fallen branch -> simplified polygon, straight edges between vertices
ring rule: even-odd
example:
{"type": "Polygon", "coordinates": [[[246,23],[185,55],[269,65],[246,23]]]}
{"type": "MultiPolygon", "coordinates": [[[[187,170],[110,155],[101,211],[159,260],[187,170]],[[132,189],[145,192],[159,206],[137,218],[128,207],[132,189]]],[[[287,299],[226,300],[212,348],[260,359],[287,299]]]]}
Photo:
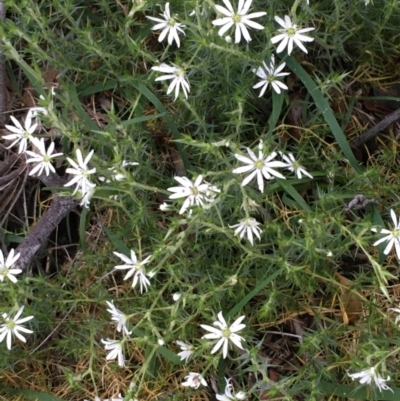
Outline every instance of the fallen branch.
{"type": "Polygon", "coordinates": [[[363,145],[368,141],[374,138],[382,131],[390,125],[397,121],[400,117],[400,108],[395,111],[389,115],[384,118],[384,119],[361,135],[350,143],[351,147],[358,148],[363,145]]]}
{"type": "MultiPolygon", "coordinates": [[[[79,205],[79,202],[73,199],[73,197],[60,197],[56,196],[52,204],[49,208],[35,225],[15,251],[21,255],[15,266],[15,268],[23,270],[28,267],[36,253],[47,240],[50,235],[57,227],[65,216],[79,205]]],[[[43,174],[38,178],[48,187],[63,187],[65,183],[63,179],[56,174],[47,175],[43,174]]]]}
{"type": "MultiPolygon", "coordinates": [[[[6,118],[5,114],[7,111],[7,99],[6,78],[6,69],[5,58],[3,52],[2,45],[4,44],[0,40],[0,126],[4,126],[6,118]]],[[[0,0],[0,21],[4,26],[5,16],[5,9],[3,0],[0,0]]]]}

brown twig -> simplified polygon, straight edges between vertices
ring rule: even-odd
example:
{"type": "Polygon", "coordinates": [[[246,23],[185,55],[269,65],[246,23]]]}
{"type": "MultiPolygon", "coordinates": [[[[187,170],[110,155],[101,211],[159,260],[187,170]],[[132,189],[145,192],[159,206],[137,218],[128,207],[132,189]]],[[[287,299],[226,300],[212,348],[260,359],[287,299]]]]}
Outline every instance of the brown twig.
{"type": "MultiPolygon", "coordinates": [[[[49,236],[57,227],[61,221],[67,214],[78,206],[79,202],[70,197],[60,197],[56,196],[52,204],[49,208],[35,225],[22,242],[15,250],[16,254],[20,253],[20,257],[15,266],[15,268],[23,270],[27,268],[36,253],[45,242],[49,236]]],[[[56,174],[51,174],[47,176],[44,174],[38,178],[48,187],[62,187],[65,183],[63,179],[56,174]]]]}
{"type": "MultiPolygon", "coordinates": [[[[5,114],[7,111],[7,99],[6,78],[6,69],[5,58],[3,54],[2,41],[0,41],[0,125],[4,127],[5,121],[5,114]]],[[[5,18],[5,9],[3,0],[0,0],[0,23],[4,24],[5,18]]]]}
{"type": "Polygon", "coordinates": [[[400,119],[400,108],[395,111],[389,115],[384,118],[384,119],[361,135],[350,143],[351,147],[358,148],[363,145],[368,141],[374,138],[382,131],[387,127],[393,123],[400,119]]]}

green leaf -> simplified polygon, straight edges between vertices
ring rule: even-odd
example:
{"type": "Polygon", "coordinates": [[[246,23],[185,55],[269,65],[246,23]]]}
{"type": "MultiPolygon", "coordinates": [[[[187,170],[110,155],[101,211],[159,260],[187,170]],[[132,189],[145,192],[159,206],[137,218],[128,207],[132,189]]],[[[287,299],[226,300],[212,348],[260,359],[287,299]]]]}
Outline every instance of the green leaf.
{"type": "Polygon", "coordinates": [[[269,138],[271,137],[276,126],[282,109],[284,97],[284,93],[278,94],[273,90],[272,93],[272,104],[273,102],[272,112],[268,120],[268,123],[269,129],[267,134],[266,137],[269,138]]]}
{"type": "Polygon", "coordinates": [[[35,401],[64,401],[63,399],[53,396],[49,394],[35,391],[31,390],[24,390],[9,388],[11,387],[0,386],[0,391],[9,394],[22,397],[25,399],[35,401]]]}
{"type": "Polygon", "coordinates": [[[349,161],[352,166],[357,172],[361,172],[363,170],[355,158],[347,139],[337,121],[329,104],[311,77],[296,60],[295,58],[288,56],[285,60],[288,66],[300,79],[306,87],[308,91],[313,98],[316,106],[322,114],[344,155],[349,161]]]}
{"type": "Polygon", "coordinates": [[[377,399],[381,401],[400,401],[400,388],[392,388],[393,392],[388,390],[380,392],[378,389],[367,386],[358,387],[354,386],[335,383],[320,382],[318,385],[318,389],[322,392],[326,394],[339,396],[348,399],[368,400],[377,399]],[[375,392],[374,396],[371,395],[375,392]]]}
{"type": "Polygon", "coordinates": [[[281,268],[269,276],[264,280],[259,283],[256,287],[241,300],[227,313],[227,317],[233,317],[240,313],[245,305],[254,297],[261,291],[272,281],[276,278],[283,272],[284,272],[284,268],[281,268]]]}
{"type": "MultiPolygon", "coordinates": [[[[144,96],[150,101],[151,101],[160,113],[164,114],[164,119],[165,119],[174,138],[175,139],[181,139],[181,136],[175,123],[164,106],[160,101],[147,87],[142,84],[138,82],[134,82],[133,84],[139,91],[144,96]]],[[[185,150],[181,143],[177,143],[178,150],[182,159],[184,166],[187,171],[191,169],[190,163],[185,150]]]]}
{"type": "Polygon", "coordinates": [[[101,227],[113,245],[115,249],[129,257],[130,255],[130,250],[119,238],[119,237],[112,233],[107,227],[103,226],[101,227]]]}

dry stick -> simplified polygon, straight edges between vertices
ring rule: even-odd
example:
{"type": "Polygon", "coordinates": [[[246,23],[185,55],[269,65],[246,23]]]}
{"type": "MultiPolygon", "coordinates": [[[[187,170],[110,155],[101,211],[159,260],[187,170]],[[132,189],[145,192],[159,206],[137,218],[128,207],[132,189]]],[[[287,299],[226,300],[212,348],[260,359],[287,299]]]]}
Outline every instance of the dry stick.
{"type": "Polygon", "coordinates": [[[372,139],[377,136],[380,132],[393,123],[399,119],[400,119],[400,108],[395,111],[386,117],[381,121],[373,127],[368,130],[356,139],[349,144],[353,147],[358,148],[363,145],[368,141],[372,139]]]}
{"type": "MultiPolygon", "coordinates": [[[[7,111],[7,99],[6,78],[6,69],[5,58],[3,54],[2,41],[0,41],[0,126],[4,126],[6,119],[5,114],[7,111]]],[[[4,26],[5,16],[5,9],[3,0],[0,0],[0,21],[4,26]]]]}
{"type": "MultiPolygon", "coordinates": [[[[34,256],[39,249],[46,241],[49,236],[57,227],[61,221],[67,214],[78,206],[79,202],[70,197],[60,197],[56,196],[55,199],[50,207],[35,225],[22,242],[15,250],[16,254],[20,253],[20,257],[16,263],[15,268],[23,270],[28,267],[34,256]]],[[[48,176],[43,174],[38,178],[48,187],[63,187],[65,183],[63,179],[56,174],[52,174],[48,176]]]]}

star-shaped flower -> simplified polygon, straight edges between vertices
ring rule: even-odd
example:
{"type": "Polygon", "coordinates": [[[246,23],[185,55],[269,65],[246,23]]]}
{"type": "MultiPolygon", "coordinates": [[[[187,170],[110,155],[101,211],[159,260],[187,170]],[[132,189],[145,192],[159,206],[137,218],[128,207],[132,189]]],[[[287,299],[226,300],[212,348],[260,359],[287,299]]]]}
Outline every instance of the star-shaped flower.
{"type": "Polygon", "coordinates": [[[73,193],[73,195],[80,189],[83,195],[83,196],[90,192],[96,185],[90,182],[89,177],[92,174],[96,173],[96,168],[89,169],[88,164],[93,155],[94,151],[92,149],[83,161],[81,149],[76,149],[77,162],[67,157],[68,162],[72,165],[73,168],[67,168],[65,173],[75,175],[68,183],[63,186],[69,187],[76,184],[76,187],[73,193]]]}
{"type": "Polygon", "coordinates": [[[156,81],[172,80],[167,90],[167,94],[169,94],[175,89],[175,100],[177,99],[179,94],[180,88],[182,88],[184,94],[187,100],[190,90],[190,86],[186,76],[185,72],[182,68],[175,65],[170,66],[164,63],[159,66],[154,66],[151,68],[152,70],[166,74],[156,78],[156,81]]]}
{"type": "Polygon", "coordinates": [[[19,147],[18,154],[25,152],[27,150],[28,142],[32,140],[33,136],[32,135],[35,131],[38,125],[37,123],[32,124],[32,114],[28,113],[25,119],[24,124],[24,128],[21,124],[17,119],[12,116],[10,116],[14,126],[10,125],[4,125],[7,130],[12,132],[12,134],[9,134],[2,137],[4,139],[11,140],[15,140],[8,148],[8,149],[12,147],[19,142],[19,147]]]}
{"type": "Polygon", "coordinates": [[[26,154],[32,157],[26,160],[27,163],[37,163],[28,174],[31,175],[37,174],[39,176],[45,171],[47,176],[49,175],[51,170],[55,174],[55,170],[52,164],[52,159],[63,155],[63,153],[53,153],[55,145],[52,141],[47,149],[46,148],[44,138],[38,139],[33,137],[32,144],[38,149],[39,153],[32,151],[27,150],[26,154]]]}
{"type": "Polygon", "coordinates": [[[119,332],[123,331],[123,334],[130,335],[132,332],[128,330],[126,325],[127,321],[127,317],[124,313],[119,310],[114,306],[113,301],[112,302],[106,301],[107,304],[110,309],[106,309],[111,315],[111,320],[115,322],[117,325],[117,331],[119,332]]]}
{"type": "Polygon", "coordinates": [[[241,342],[245,340],[240,336],[236,333],[242,330],[246,325],[241,323],[245,316],[242,316],[235,320],[233,324],[228,327],[227,323],[222,314],[222,312],[218,312],[218,320],[213,323],[214,327],[207,325],[201,325],[202,329],[209,331],[210,333],[203,336],[202,339],[218,339],[217,343],[216,343],[211,352],[212,355],[219,350],[222,346],[223,354],[223,358],[227,358],[229,342],[231,342],[241,349],[243,349],[241,342]]]}
{"type": "MultiPolygon", "coordinates": [[[[373,244],[374,247],[382,243],[387,241],[388,243],[384,251],[384,255],[388,255],[394,244],[396,252],[398,258],[400,259],[400,219],[397,223],[397,217],[395,212],[391,208],[390,213],[394,225],[393,229],[384,229],[386,228],[379,229],[379,233],[383,234],[387,234],[386,236],[380,239],[373,244]]],[[[378,228],[371,228],[371,231],[378,232],[378,228]]]]}
{"type": "Polygon", "coordinates": [[[216,396],[217,400],[222,401],[241,401],[246,399],[246,395],[247,394],[242,391],[236,392],[238,393],[233,393],[233,385],[230,383],[231,379],[229,379],[225,378],[226,384],[225,390],[224,394],[217,394],[216,396]]]}
{"type": "Polygon", "coordinates": [[[207,383],[202,375],[198,373],[194,372],[191,372],[185,377],[186,381],[181,383],[183,384],[182,385],[187,387],[191,387],[197,389],[201,386],[199,385],[207,386],[207,383]]]}
{"type": "Polygon", "coordinates": [[[221,37],[235,24],[235,43],[239,43],[242,35],[247,42],[252,41],[249,33],[247,27],[260,30],[265,28],[263,26],[251,20],[254,18],[258,18],[267,14],[266,12],[259,12],[247,14],[252,4],[253,0],[239,0],[237,12],[235,12],[230,0],[222,0],[226,7],[218,5],[215,6],[218,12],[219,12],[225,16],[212,21],[212,24],[216,26],[222,26],[218,33],[221,37]]]}
{"type": "Polygon", "coordinates": [[[163,19],[147,16],[146,18],[159,23],[151,28],[153,30],[158,30],[162,29],[161,33],[158,39],[159,42],[162,42],[168,34],[168,44],[172,45],[174,39],[178,47],[180,47],[180,41],[178,31],[185,34],[182,28],[186,26],[179,23],[171,16],[170,12],[169,1],[165,5],[165,10],[161,16],[165,18],[163,19]]]}
{"type": "Polygon", "coordinates": [[[186,198],[178,214],[183,214],[187,209],[195,205],[204,207],[204,201],[208,202],[212,202],[215,195],[215,192],[219,192],[219,189],[214,186],[210,186],[207,182],[202,183],[203,177],[201,174],[196,179],[194,183],[186,177],[179,177],[177,176],[173,178],[182,186],[168,188],[168,192],[169,191],[174,193],[168,197],[171,199],[176,199],[184,197],[186,198]]]}
{"type": "Polygon", "coordinates": [[[263,144],[260,140],[258,158],[250,148],[246,148],[250,158],[239,154],[235,154],[235,157],[246,165],[233,170],[233,174],[251,173],[242,181],[242,186],[247,185],[256,175],[258,186],[260,191],[263,192],[264,188],[264,178],[270,180],[276,177],[283,179],[286,178],[281,174],[273,169],[277,167],[286,167],[287,165],[280,161],[273,161],[277,155],[277,151],[265,156],[263,152],[263,144]]]}
{"type": "Polygon", "coordinates": [[[389,390],[393,392],[393,391],[385,382],[390,380],[390,376],[389,376],[385,379],[382,378],[376,371],[376,366],[375,366],[362,371],[358,373],[348,374],[352,379],[353,380],[358,379],[361,385],[362,384],[366,384],[370,385],[373,381],[380,391],[385,390],[389,390]]]}
{"type": "Polygon", "coordinates": [[[280,154],[282,158],[287,164],[287,168],[291,171],[295,172],[295,175],[296,173],[298,179],[301,179],[303,174],[307,176],[312,179],[314,177],[306,171],[303,166],[302,167],[299,163],[294,157],[292,153],[290,153],[286,155],[281,152],[280,153],[280,154]]]}
{"type": "Polygon", "coordinates": [[[118,359],[118,364],[121,368],[125,366],[125,362],[123,352],[123,345],[121,341],[115,340],[111,340],[109,339],[105,340],[101,339],[102,343],[105,344],[105,350],[107,350],[112,351],[106,356],[106,360],[109,360],[118,359]]]}
{"type": "Polygon", "coordinates": [[[193,350],[193,346],[182,341],[179,340],[175,343],[178,344],[182,351],[178,353],[178,356],[180,356],[181,360],[187,362],[191,356],[194,352],[193,350]]]}
{"type": "Polygon", "coordinates": [[[242,239],[245,233],[246,235],[247,233],[247,238],[252,245],[254,245],[253,242],[253,234],[255,234],[259,240],[261,239],[260,234],[262,232],[258,225],[262,224],[258,222],[253,218],[248,217],[239,221],[239,223],[232,226],[228,226],[231,228],[236,228],[234,235],[240,235],[240,239],[242,239]]]}
{"type": "Polygon", "coordinates": [[[270,64],[268,65],[264,62],[262,63],[263,65],[257,69],[251,70],[262,80],[252,87],[255,89],[262,87],[260,92],[259,97],[263,96],[269,84],[270,84],[277,94],[281,94],[281,89],[286,90],[289,88],[286,85],[276,78],[286,76],[291,74],[289,73],[280,72],[285,68],[286,63],[282,63],[277,67],[275,69],[275,58],[273,54],[270,59],[270,64]]]}
{"type": "Polygon", "coordinates": [[[14,317],[15,318],[11,318],[9,314],[5,313],[2,314],[2,318],[6,322],[0,326],[0,342],[2,342],[6,337],[7,347],[10,351],[11,349],[12,338],[15,334],[16,337],[25,343],[26,341],[25,337],[19,332],[31,334],[29,333],[33,333],[33,331],[25,328],[22,324],[34,318],[33,316],[26,317],[21,319],[19,319],[23,312],[25,306],[22,306],[18,311],[14,317]]]}
{"type": "Polygon", "coordinates": [[[0,249],[0,281],[3,282],[6,277],[12,282],[15,283],[17,282],[17,278],[14,276],[21,273],[23,271],[20,269],[13,269],[12,266],[17,262],[21,255],[19,253],[15,255],[15,250],[11,249],[5,261],[3,253],[0,249]]]}
{"type": "Polygon", "coordinates": [[[289,16],[285,16],[283,21],[279,16],[275,16],[275,21],[283,27],[278,30],[279,34],[270,39],[273,44],[280,43],[277,49],[277,53],[281,53],[287,46],[288,50],[287,51],[290,56],[293,49],[293,43],[295,43],[303,52],[308,53],[305,47],[302,42],[312,42],[314,39],[302,34],[313,30],[316,28],[306,28],[300,29],[297,25],[293,24],[289,16]]]}
{"type": "MultiPolygon", "coordinates": [[[[132,276],[134,277],[132,284],[133,289],[139,281],[140,285],[140,292],[143,293],[143,287],[147,292],[147,286],[149,286],[150,282],[146,276],[146,272],[144,265],[148,263],[151,258],[151,255],[147,256],[143,261],[138,261],[136,254],[132,249],[131,252],[131,258],[130,258],[123,254],[116,252],[112,252],[119,258],[127,264],[115,266],[115,269],[120,269],[122,270],[127,269],[129,270],[124,279],[125,281],[132,276]]],[[[151,276],[149,272],[147,275],[151,276]]]]}

